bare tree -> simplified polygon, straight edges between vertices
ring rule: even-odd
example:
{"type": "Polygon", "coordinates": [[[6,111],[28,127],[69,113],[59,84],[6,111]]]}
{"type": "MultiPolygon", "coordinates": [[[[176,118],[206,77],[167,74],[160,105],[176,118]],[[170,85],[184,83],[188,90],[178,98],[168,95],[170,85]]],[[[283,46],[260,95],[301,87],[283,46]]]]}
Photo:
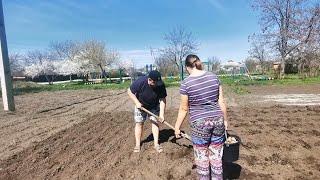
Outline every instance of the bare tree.
{"type": "Polygon", "coordinates": [[[131,77],[131,81],[132,83],[135,75],[135,65],[133,61],[131,60],[118,60],[116,64],[119,70],[120,74],[120,81],[122,81],[122,78],[123,74],[121,73],[124,73],[129,76],[131,77]]]}
{"type": "Polygon", "coordinates": [[[300,74],[304,77],[310,76],[314,76],[318,75],[318,72],[320,68],[320,61],[319,57],[320,47],[320,4],[316,4],[310,11],[298,14],[300,15],[302,20],[299,25],[301,27],[297,31],[297,39],[301,44],[291,56],[297,56],[298,61],[299,65],[299,70],[300,74]],[[307,38],[304,36],[308,36],[308,42],[303,40],[307,38]],[[308,31],[308,34],[304,34],[303,31],[308,31]]]}
{"type": "Polygon", "coordinates": [[[251,57],[252,58],[258,60],[261,66],[262,70],[262,74],[264,74],[267,67],[266,68],[267,64],[266,62],[268,57],[267,47],[266,44],[265,39],[262,39],[264,38],[258,35],[254,34],[248,38],[251,43],[251,50],[250,48],[249,53],[251,57]]]}
{"type": "Polygon", "coordinates": [[[73,61],[79,54],[81,50],[81,46],[78,42],[70,40],[66,40],[68,41],[56,42],[51,42],[49,46],[50,49],[59,59],[64,60],[69,60],[73,61]]]}
{"type": "Polygon", "coordinates": [[[43,50],[35,50],[27,52],[26,59],[27,64],[32,64],[37,63],[42,64],[44,61],[49,60],[53,60],[54,58],[50,52],[43,50]]]}
{"type": "Polygon", "coordinates": [[[53,84],[53,80],[54,80],[56,74],[55,70],[54,61],[54,56],[47,51],[33,50],[35,51],[29,51],[26,58],[28,65],[26,68],[26,74],[31,76],[33,77],[37,76],[44,75],[47,80],[50,83],[48,84],[53,84]]]}
{"type": "Polygon", "coordinates": [[[308,43],[307,47],[301,48],[302,50],[297,52],[299,53],[298,58],[295,58],[298,65],[298,71],[301,77],[305,78],[308,77],[314,77],[319,75],[320,65],[320,48],[318,44],[318,46],[314,46],[310,43],[308,43]]]}
{"type": "Polygon", "coordinates": [[[91,40],[84,42],[82,46],[80,55],[80,59],[87,60],[94,66],[101,71],[103,78],[105,75],[105,67],[114,64],[118,59],[119,61],[119,54],[117,51],[113,50],[107,50],[104,42],[95,40],[91,40]]]}
{"type": "MultiPolygon", "coordinates": [[[[272,49],[277,50],[281,60],[281,66],[280,77],[283,77],[285,70],[285,66],[288,56],[300,46],[304,43],[308,42],[314,29],[315,24],[316,20],[319,15],[317,11],[312,11],[315,5],[310,5],[308,6],[305,4],[306,0],[254,0],[253,7],[260,11],[260,22],[263,34],[263,35],[272,49]],[[311,11],[314,13],[306,19],[303,19],[307,17],[300,15],[304,13],[311,11]],[[303,22],[307,22],[306,29],[301,30],[301,25],[303,22]]],[[[308,1],[309,4],[313,2],[308,1]]]]}
{"type": "Polygon", "coordinates": [[[106,66],[110,66],[114,64],[118,63],[118,62],[120,59],[120,54],[117,50],[113,49],[107,49],[106,51],[106,55],[105,64],[106,66]]]}
{"type": "Polygon", "coordinates": [[[245,61],[245,64],[249,72],[255,72],[256,70],[256,68],[258,64],[257,60],[253,59],[249,57],[249,59],[248,57],[245,61]]]}
{"type": "Polygon", "coordinates": [[[11,70],[11,74],[14,76],[21,76],[23,75],[24,67],[23,63],[22,62],[23,56],[21,54],[13,52],[9,54],[9,61],[11,70]]]}
{"type": "Polygon", "coordinates": [[[314,77],[319,75],[320,63],[319,58],[320,60],[320,55],[319,53],[308,51],[310,52],[304,52],[303,56],[300,56],[302,57],[297,60],[299,60],[299,64],[298,69],[299,67],[299,72],[300,76],[304,78],[309,77],[314,77]]]}
{"type": "Polygon", "coordinates": [[[81,59],[88,60],[90,63],[98,68],[100,68],[101,72],[103,72],[106,65],[106,52],[105,43],[95,40],[91,40],[83,43],[83,44],[81,52],[81,59]]]}
{"type": "Polygon", "coordinates": [[[171,59],[173,63],[175,63],[178,69],[180,67],[182,71],[182,62],[183,60],[188,54],[196,52],[199,44],[197,42],[192,33],[193,32],[187,31],[184,27],[180,26],[175,27],[177,28],[172,29],[169,33],[165,34],[164,40],[166,41],[168,46],[160,51],[161,51],[161,56],[163,56],[163,58],[171,59]]]}
{"type": "Polygon", "coordinates": [[[174,58],[169,56],[171,55],[169,54],[168,54],[162,49],[156,49],[150,48],[151,57],[153,58],[155,64],[158,68],[159,72],[160,71],[163,76],[172,75],[177,75],[179,72],[178,66],[176,66],[176,65],[173,61],[174,58]]]}
{"type": "Polygon", "coordinates": [[[157,56],[155,60],[155,64],[159,67],[159,70],[163,76],[172,75],[177,75],[179,71],[177,67],[178,66],[174,66],[176,65],[172,63],[172,60],[162,56],[157,56]]]}
{"type": "Polygon", "coordinates": [[[209,58],[208,57],[208,62],[211,66],[213,72],[218,73],[218,72],[220,68],[221,62],[219,58],[214,56],[209,58]]]}

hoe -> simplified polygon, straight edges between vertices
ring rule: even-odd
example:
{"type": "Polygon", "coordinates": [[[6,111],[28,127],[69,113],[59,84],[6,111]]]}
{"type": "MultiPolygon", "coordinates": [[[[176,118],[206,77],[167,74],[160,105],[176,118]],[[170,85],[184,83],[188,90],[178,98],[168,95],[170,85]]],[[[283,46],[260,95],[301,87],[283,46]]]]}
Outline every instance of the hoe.
{"type": "MultiPolygon", "coordinates": [[[[159,121],[160,121],[159,118],[160,120],[159,116],[158,116],[144,108],[144,107],[139,108],[144,111],[150,115],[154,117],[159,121]]],[[[191,139],[189,135],[185,133],[181,132],[181,136],[189,140],[190,142],[191,140],[191,139]]],[[[175,129],[172,125],[165,121],[163,123],[169,127],[174,130],[175,129]]]]}

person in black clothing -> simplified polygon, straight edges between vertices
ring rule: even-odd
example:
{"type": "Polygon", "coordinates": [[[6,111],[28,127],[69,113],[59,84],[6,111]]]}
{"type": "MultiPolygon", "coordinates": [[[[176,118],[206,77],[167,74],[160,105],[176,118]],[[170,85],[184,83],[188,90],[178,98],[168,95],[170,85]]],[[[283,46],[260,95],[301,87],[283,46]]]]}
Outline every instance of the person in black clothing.
{"type": "Polygon", "coordinates": [[[144,76],[138,79],[134,82],[132,84],[128,90],[128,94],[131,99],[135,104],[134,112],[135,128],[135,136],[136,144],[134,148],[134,152],[140,152],[141,137],[142,135],[144,121],[145,122],[149,117],[152,123],[152,131],[154,139],[154,147],[157,152],[161,153],[164,149],[160,146],[158,141],[159,137],[159,126],[156,119],[152,116],[150,116],[139,108],[143,107],[160,117],[160,122],[164,122],[164,113],[166,102],[166,98],[167,94],[165,86],[161,78],[161,74],[157,71],[150,71],[148,76],[144,76]]]}

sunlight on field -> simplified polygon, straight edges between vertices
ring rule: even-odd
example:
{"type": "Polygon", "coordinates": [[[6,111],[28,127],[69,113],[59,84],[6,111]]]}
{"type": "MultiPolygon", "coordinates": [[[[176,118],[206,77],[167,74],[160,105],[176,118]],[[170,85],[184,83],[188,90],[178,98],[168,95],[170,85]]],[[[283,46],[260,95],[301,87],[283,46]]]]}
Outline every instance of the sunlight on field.
{"type": "Polygon", "coordinates": [[[278,94],[276,95],[268,95],[262,96],[264,102],[268,102],[271,101],[279,103],[285,105],[294,105],[298,106],[315,105],[320,105],[320,94],[278,94]]]}

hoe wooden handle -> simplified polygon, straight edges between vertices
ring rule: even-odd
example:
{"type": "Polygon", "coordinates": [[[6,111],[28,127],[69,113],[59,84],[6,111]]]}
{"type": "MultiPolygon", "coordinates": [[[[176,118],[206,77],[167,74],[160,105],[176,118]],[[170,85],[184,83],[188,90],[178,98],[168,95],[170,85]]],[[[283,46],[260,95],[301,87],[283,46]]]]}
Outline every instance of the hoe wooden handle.
{"type": "MultiPolygon", "coordinates": [[[[150,115],[155,117],[157,120],[161,122],[160,119],[160,117],[151,112],[143,107],[139,108],[144,111],[150,115]]],[[[181,132],[181,136],[189,140],[190,142],[191,140],[191,139],[189,135],[185,133],[181,132]]],[[[162,122],[172,129],[175,130],[175,129],[172,125],[165,121],[162,122]]]]}

